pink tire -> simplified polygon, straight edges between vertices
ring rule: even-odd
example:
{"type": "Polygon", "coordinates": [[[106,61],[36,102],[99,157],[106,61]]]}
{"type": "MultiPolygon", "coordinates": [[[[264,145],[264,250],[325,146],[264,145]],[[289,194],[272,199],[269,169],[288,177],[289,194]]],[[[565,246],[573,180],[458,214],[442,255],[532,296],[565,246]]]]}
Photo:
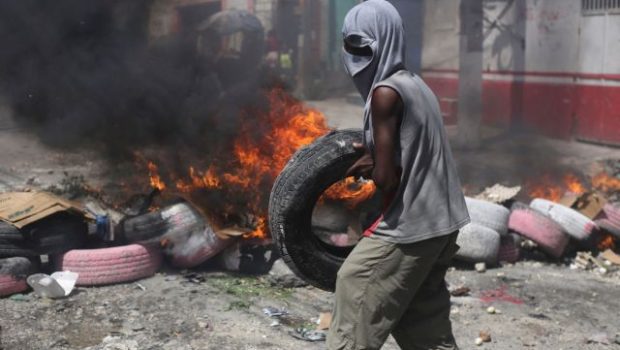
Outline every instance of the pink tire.
{"type": "Polygon", "coordinates": [[[613,221],[607,218],[596,219],[595,221],[600,230],[608,233],[612,235],[618,239],[620,239],[620,225],[615,224],[613,221]]]}
{"type": "Polygon", "coordinates": [[[223,238],[217,235],[211,227],[207,226],[207,228],[199,232],[193,234],[183,242],[177,242],[170,248],[166,250],[166,254],[170,256],[170,262],[174,267],[181,268],[190,268],[195,267],[205,262],[218,254],[236,241],[232,238],[223,238]]]}
{"type": "Polygon", "coordinates": [[[570,238],[564,232],[560,225],[550,218],[535,210],[527,209],[517,209],[512,212],[510,216],[508,225],[510,229],[531,240],[538,244],[539,248],[554,257],[558,258],[562,256],[570,238]]]}
{"type": "Polygon", "coordinates": [[[31,263],[28,259],[18,257],[16,258],[0,259],[0,297],[8,296],[17,293],[23,292],[29,289],[26,280],[28,275],[34,273],[35,271],[31,263]]]}
{"type": "Polygon", "coordinates": [[[573,209],[560,204],[543,199],[537,198],[530,203],[531,207],[559,224],[562,229],[566,234],[579,241],[587,240],[591,233],[597,228],[595,223],[589,218],[577,211],[573,209]]]}
{"type": "Polygon", "coordinates": [[[520,248],[512,235],[501,236],[500,245],[498,253],[498,261],[501,262],[513,263],[517,262],[520,258],[520,248]]]}
{"type": "Polygon", "coordinates": [[[618,227],[620,227],[620,203],[607,203],[603,208],[603,213],[605,218],[609,220],[609,222],[618,227]]]}
{"type": "Polygon", "coordinates": [[[56,269],[75,272],[79,274],[76,285],[85,286],[105,285],[132,281],[151,276],[160,268],[162,261],[162,254],[159,247],[134,244],[118,247],[97,249],[73,250],[55,257],[56,269]]]}

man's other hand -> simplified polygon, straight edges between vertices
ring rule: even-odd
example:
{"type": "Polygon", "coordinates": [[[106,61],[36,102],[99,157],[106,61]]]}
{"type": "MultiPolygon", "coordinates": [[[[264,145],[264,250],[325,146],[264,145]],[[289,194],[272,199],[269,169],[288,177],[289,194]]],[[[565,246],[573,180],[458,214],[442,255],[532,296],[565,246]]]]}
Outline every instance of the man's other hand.
{"type": "Polygon", "coordinates": [[[354,176],[356,179],[362,177],[366,179],[371,179],[372,173],[374,166],[374,161],[370,152],[367,147],[360,143],[352,143],[355,151],[363,155],[346,171],[345,177],[354,176]]]}

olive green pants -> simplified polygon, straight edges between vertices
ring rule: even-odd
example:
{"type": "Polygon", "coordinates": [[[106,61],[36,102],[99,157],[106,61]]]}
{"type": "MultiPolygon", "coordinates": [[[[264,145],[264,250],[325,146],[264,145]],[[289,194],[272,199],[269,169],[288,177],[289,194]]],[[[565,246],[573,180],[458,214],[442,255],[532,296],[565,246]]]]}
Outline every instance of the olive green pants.
{"type": "Polygon", "coordinates": [[[394,244],[372,237],[361,240],[339,270],[336,286],[333,318],[327,340],[328,350],[369,350],[380,349],[391,332],[402,350],[457,349],[450,322],[450,296],[444,279],[450,260],[459,248],[456,242],[457,232],[449,235],[410,244],[394,244]]]}

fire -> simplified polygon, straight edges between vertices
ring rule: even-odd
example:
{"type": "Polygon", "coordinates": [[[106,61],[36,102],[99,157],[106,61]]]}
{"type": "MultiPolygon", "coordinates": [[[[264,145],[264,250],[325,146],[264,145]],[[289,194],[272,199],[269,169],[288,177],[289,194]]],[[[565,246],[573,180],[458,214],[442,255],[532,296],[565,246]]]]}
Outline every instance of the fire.
{"type": "Polygon", "coordinates": [[[612,191],[616,191],[620,190],[620,179],[610,176],[606,172],[601,172],[592,179],[592,186],[597,189],[605,192],[612,191]]]}
{"type": "Polygon", "coordinates": [[[615,249],[615,240],[613,236],[609,234],[606,234],[599,242],[597,245],[597,248],[602,251],[606,250],[607,249],[615,249]]]}
{"type": "Polygon", "coordinates": [[[536,181],[528,181],[526,184],[526,188],[528,189],[528,193],[531,198],[544,198],[556,202],[560,200],[567,191],[579,195],[584,194],[587,190],[585,186],[575,174],[568,173],[563,176],[562,182],[559,182],[553,178],[548,174],[544,175],[536,181]]]}
{"type": "Polygon", "coordinates": [[[149,161],[147,166],[148,166],[150,182],[151,187],[160,191],[162,191],[166,189],[166,184],[162,181],[158,171],[158,166],[154,163],[151,161],[149,161]]]}
{"type": "Polygon", "coordinates": [[[575,194],[580,195],[586,192],[587,191],[585,187],[581,182],[578,177],[573,174],[568,173],[564,177],[564,183],[568,191],[575,194]]]}
{"type": "Polygon", "coordinates": [[[365,182],[356,181],[354,177],[349,177],[333,185],[325,191],[324,196],[326,198],[334,200],[343,200],[348,208],[353,208],[371,197],[376,192],[376,187],[372,181],[363,181],[365,182]]]}
{"type": "MultiPolygon", "coordinates": [[[[267,96],[269,108],[264,111],[246,110],[232,149],[232,154],[222,154],[220,158],[211,160],[208,166],[195,164],[187,167],[186,174],[169,174],[166,179],[170,178],[175,183],[172,190],[192,196],[199,190],[220,193],[222,202],[204,209],[226,218],[230,214],[251,214],[256,217],[254,231],[246,235],[246,238],[264,238],[268,236],[267,213],[267,203],[270,191],[274,181],[294,153],[300,148],[311,143],[317,138],[330,131],[323,114],[316,110],[308,108],[281,89],[277,88],[270,91],[267,96]]],[[[374,193],[374,186],[371,182],[359,183],[349,178],[329,189],[327,196],[333,199],[343,199],[348,206],[354,206],[368,198],[374,193]]],[[[157,173],[158,167],[149,161],[149,173],[152,187],[164,189],[165,185],[157,173]]]]}

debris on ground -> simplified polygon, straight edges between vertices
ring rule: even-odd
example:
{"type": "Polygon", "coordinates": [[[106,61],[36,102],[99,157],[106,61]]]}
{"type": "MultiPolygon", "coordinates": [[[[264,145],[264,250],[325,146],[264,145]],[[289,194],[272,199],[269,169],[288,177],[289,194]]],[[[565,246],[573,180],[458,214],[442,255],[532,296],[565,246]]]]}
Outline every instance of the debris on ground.
{"type": "Polygon", "coordinates": [[[29,276],[27,280],[28,285],[33,289],[35,294],[41,297],[53,299],[62,298],[66,297],[70,295],[78,279],[78,273],[67,271],[63,271],[61,272],[55,272],[50,275],[40,273],[29,276]]]}
{"type": "Polygon", "coordinates": [[[324,341],[326,340],[326,333],[323,331],[313,330],[305,328],[297,328],[289,332],[290,335],[298,339],[299,339],[311,342],[324,341]]]}
{"type": "Polygon", "coordinates": [[[321,331],[322,330],[326,330],[330,328],[332,320],[332,313],[330,312],[323,312],[319,314],[317,329],[317,330],[321,331]]]}
{"type": "Polygon", "coordinates": [[[450,291],[450,294],[455,297],[468,296],[470,293],[471,289],[467,287],[463,286],[459,287],[458,287],[450,291]]]}
{"type": "Polygon", "coordinates": [[[483,342],[487,343],[492,341],[491,334],[489,331],[480,331],[479,333],[479,337],[483,342]]]}
{"type": "Polygon", "coordinates": [[[500,184],[495,184],[494,186],[486,188],[486,189],[475,197],[476,199],[480,199],[495,203],[503,203],[508,201],[514,198],[518,195],[521,190],[521,186],[509,187],[504,186],[500,184]]]}

